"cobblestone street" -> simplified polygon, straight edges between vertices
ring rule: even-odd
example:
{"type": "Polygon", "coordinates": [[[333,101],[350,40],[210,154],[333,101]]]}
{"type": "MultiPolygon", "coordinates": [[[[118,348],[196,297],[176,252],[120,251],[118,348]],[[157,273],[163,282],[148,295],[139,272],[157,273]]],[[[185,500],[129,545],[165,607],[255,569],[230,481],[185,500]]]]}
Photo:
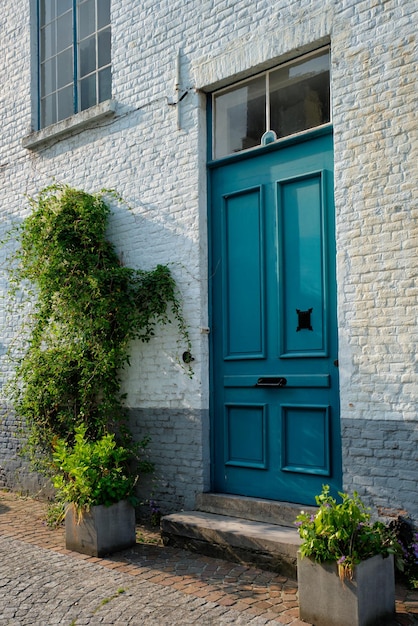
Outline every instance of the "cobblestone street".
{"type": "MultiPolygon", "coordinates": [[[[300,626],[304,623],[298,619],[297,583],[273,573],[212,558],[195,555],[186,551],[162,546],[157,533],[144,527],[138,526],[138,543],[134,548],[107,559],[99,559],[67,551],[64,546],[64,529],[51,530],[45,525],[46,504],[27,498],[21,498],[12,493],[0,492],[0,626],[54,625],[79,626],[101,624],[143,624],[159,626],[197,624],[204,626],[231,624],[260,626],[269,624],[300,626]]],[[[398,592],[396,625],[418,624],[418,594],[399,587],[398,592]]]]}

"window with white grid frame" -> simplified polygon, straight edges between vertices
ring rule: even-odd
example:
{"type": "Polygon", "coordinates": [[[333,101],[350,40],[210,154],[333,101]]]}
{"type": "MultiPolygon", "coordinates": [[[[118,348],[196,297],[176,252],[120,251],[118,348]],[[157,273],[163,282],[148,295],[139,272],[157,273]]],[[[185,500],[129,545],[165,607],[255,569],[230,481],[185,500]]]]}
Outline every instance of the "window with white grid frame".
{"type": "Polygon", "coordinates": [[[43,128],[111,98],[111,45],[110,0],[38,0],[39,30],[39,128],[43,128]]]}

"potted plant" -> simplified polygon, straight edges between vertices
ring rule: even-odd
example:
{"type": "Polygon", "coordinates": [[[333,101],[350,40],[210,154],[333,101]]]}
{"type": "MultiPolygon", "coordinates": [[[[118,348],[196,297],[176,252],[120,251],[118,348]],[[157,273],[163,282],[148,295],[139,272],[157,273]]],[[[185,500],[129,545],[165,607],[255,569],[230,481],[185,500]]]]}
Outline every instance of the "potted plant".
{"type": "Polygon", "coordinates": [[[135,514],[133,492],[136,478],[130,474],[128,467],[131,456],[131,450],[117,444],[113,434],[106,434],[96,440],[90,440],[87,436],[87,428],[84,423],[75,428],[75,436],[73,446],[63,439],[57,439],[54,444],[53,461],[55,472],[52,481],[58,492],[58,498],[66,503],[65,523],[66,543],[67,549],[99,557],[109,553],[130,547],[136,543],[135,526],[135,514]]]}
{"type": "Polygon", "coordinates": [[[319,626],[370,626],[374,624],[382,624],[384,619],[395,614],[394,556],[399,552],[399,546],[393,533],[381,521],[372,522],[368,510],[355,491],[352,497],[340,492],[340,502],[331,496],[328,484],[324,485],[322,492],[316,499],[318,507],[316,514],[301,513],[296,520],[302,542],[298,555],[299,618],[319,626]]]}

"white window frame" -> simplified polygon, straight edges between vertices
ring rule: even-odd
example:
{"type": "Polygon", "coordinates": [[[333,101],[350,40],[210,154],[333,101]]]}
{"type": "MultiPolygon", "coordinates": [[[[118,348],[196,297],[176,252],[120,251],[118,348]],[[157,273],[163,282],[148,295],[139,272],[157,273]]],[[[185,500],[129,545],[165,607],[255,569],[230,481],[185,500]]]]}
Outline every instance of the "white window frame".
{"type": "Polygon", "coordinates": [[[216,157],[216,117],[215,113],[216,109],[215,102],[216,97],[225,93],[231,92],[244,86],[261,77],[265,77],[265,131],[261,143],[250,148],[242,148],[238,153],[245,152],[256,149],[271,142],[274,138],[275,133],[270,129],[270,74],[281,68],[292,65],[296,62],[306,61],[310,58],[322,53],[328,52],[330,61],[329,66],[330,77],[329,92],[329,121],[319,126],[317,126],[283,136],[277,139],[277,141],[287,140],[291,136],[297,136],[311,132],[314,128],[325,127],[332,125],[332,108],[331,53],[330,46],[328,45],[314,50],[308,53],[290,60],[282,64],[275,66],[270,69],[247,78],[212,92],[211,99],[212,123],[211,121],[212,132],[211,143],[212,147],[211,154],[212,159],[224,158],[237,153],[235,152],[216,157]],[[264,143],[264,136],[267,141],[264,143]]]}

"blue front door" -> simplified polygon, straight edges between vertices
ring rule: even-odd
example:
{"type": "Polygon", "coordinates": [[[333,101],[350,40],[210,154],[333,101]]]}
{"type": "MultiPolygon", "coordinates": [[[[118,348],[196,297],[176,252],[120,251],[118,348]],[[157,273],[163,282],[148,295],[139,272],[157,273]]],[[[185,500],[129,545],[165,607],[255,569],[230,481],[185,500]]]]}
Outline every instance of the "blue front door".
{"type": "Polygon", "coordinates": [[[276,143],[211,164],[211,272],[212,317],[211,326],[212,356],[212,458],[213,491],[310,504],[325,482],[335,490],[341,488],[341,456],[338,383],[332,133],[312,134],[310,139],[286,144],[276,143]]]}

